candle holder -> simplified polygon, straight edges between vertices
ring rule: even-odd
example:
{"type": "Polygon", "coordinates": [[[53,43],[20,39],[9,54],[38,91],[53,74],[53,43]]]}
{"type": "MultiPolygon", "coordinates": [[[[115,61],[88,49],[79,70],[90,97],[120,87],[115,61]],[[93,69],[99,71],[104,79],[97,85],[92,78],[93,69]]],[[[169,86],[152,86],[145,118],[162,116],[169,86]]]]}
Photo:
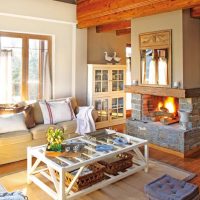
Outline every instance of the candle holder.
{"type": "Polygon", "coordinates": [[[179,81],[175,81],[174,83],[173,81],[173,86],[171,87],[176,88],[180,88],[180,82],[179,81]]]}
{"type": "Polygon", "coordinates": [[[134,80],[133,79],[132,84],[136,86],[137,84],[138,86],[138,80],[134,80]]]}

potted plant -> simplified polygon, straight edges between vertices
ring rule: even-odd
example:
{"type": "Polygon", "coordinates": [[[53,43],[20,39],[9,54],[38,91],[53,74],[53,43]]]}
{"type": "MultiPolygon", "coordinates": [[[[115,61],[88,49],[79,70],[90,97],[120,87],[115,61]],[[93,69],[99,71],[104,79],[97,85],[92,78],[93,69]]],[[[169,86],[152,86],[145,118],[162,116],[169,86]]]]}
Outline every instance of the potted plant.
{"type": "Polygon", "coordinates": [[[47,132],[47,139],[48,143],[47,147],[47,151],[60,152],[64,151],[63,150],[63,146],[62,143],[64,139],[64,133],[62,129],[61,129],[50,127],[47,132]]]}

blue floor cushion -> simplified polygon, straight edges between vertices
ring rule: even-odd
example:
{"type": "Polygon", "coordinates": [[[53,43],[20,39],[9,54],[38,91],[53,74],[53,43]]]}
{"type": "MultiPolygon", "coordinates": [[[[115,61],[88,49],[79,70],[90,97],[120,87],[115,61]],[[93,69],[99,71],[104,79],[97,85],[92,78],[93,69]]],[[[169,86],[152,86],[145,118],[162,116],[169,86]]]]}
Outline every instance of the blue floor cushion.
{"type": "Polygon", "coordinates": [[[198,186],[195,185],[187,182],[176,179],[168,175],[163,175],[163,176],[145,185],[144,190],[146,194],[149,198],[151,200],[191,200],[198,196],[199,192],[198,186]]]}

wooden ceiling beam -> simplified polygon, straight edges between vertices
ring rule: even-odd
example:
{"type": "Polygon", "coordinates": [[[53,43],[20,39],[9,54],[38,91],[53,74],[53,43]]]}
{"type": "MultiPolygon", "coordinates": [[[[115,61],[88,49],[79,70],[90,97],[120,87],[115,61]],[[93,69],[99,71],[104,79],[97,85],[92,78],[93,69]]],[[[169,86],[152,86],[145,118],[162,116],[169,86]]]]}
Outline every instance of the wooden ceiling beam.
{"type": "Polygon", "coordinates": [[[200,6],[198,6],[191,9],[191,16],[194,18],[200,18],[200,6]]]}
{"type": "Polygon", "coordinates": [[[127,34],[130,34],[131,32],[131,28],[127,28],[129,29],[116,30],[116,35],[119,36],[127,34]]]}
{"type": "Polygon", "coordinates": [[[200,5],[200,0],[144,0],[103,0],[105,1],[99,0],[86,0],[77,5],[78,27],[81,28],[85,28],[93,26],[101,25],[124,20],[129,20],[133,18],[136,18],[166,12],[174,11],[174,10],[191,8],[200,5]],[[83,11],[81,7],[80,7],[82,3],[85,7],[83,11]],[[89,6],[86,11],[87,4],[89,6]],[[122,4],[117,3],[118,1],[122,4]],[[119,6],[114,5],[115,3],[119,6]],[[134,8],[134,3],[136,4],[134,8]]]}
{"type": "Polygon", "coordinates": [[[136,8],[143,6],[147,6],[152,4],[155,3],[164,1],[166,0],[102,0],[86,0],[83,2],[78,2],[77,13],[78,18],[83,19],[91,16],[91,15],[96,18],[97,17],[103,16],[108,14],[112,14],[118,12],[124,11],[136,8]]]}
{"type": "Polygon", "coordinates": [[[100,25],[96,27],[96,31],[97,33],[106,32],[118,30],[130,28],[131,26],[131,20],[127,21],[124,21],[112,23],[103,25],[100,25]]]}

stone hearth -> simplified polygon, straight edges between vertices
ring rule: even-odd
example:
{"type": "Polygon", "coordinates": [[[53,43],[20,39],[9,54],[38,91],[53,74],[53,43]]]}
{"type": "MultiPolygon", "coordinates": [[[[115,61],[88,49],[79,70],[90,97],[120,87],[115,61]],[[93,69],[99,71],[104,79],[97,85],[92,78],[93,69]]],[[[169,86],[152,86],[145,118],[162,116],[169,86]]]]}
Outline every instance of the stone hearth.
{"type": "Polygon", "coordinates": [[[190,130],[185,130],[181,129],[179,124],[178,123],[171,125],[164,125],[159,122],[156,122],[146,123],[142,121],[129,119],[128,121],[127,119],[127,133],[133,136],[141,138],[146,139],[152,144],[175,151],[179,152],[182,157],[187,156],[188,156],[194,151],[200,148],[200,128],[194,128],[190,130]]]}

